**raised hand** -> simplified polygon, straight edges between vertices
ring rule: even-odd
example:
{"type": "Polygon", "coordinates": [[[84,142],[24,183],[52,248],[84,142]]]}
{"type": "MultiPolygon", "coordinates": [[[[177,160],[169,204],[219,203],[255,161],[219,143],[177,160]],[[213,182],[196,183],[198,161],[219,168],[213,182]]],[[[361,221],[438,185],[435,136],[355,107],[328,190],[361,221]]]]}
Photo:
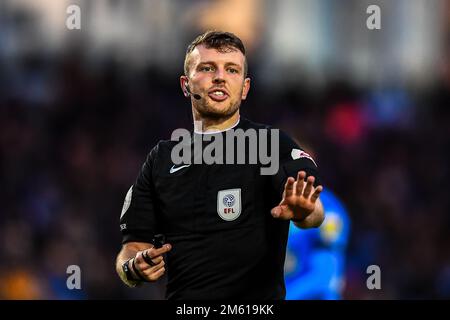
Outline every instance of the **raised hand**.
{"type": "Polygon", "coordinates": [[[301,221],[313,212],[316,207],[316,202],[323,189],[324,188],[320,185],[315,188],[313,186],[315,179],[313,176],[309,176],[305,183],[306,172],[300,170],[297,175],[297,180],[291,177],[288,178],[284,190],[282,199],[278,206],[274,207],[271,211],[272,216],[275,218],[279,218],[285,220],[293,219],[295,221],[301,221]]]}

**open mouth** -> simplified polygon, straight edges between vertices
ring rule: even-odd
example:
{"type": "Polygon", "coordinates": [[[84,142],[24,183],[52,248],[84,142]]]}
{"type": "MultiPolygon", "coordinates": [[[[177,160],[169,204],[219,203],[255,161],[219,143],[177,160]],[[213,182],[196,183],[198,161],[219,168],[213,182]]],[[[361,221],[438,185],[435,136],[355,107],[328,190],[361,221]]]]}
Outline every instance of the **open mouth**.
{"type": "Polygon", "coordinates": [[[208,92],[208,96],[213,100],[219,102],[226,100],[228,97],[228,93],[225,91],[221,89],[213,89],[209,91],[208,92]]]}

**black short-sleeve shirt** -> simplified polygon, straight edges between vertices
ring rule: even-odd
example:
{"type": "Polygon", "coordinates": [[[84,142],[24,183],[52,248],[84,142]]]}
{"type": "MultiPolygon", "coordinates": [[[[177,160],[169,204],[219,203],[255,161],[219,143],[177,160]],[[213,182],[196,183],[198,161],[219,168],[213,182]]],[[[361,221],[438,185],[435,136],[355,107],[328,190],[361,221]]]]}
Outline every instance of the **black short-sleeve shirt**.
{"type": "MultiPolygon", "coordinates": [[[[274,175],[261,175],[261,167],[268,166],[266,162],[248,163],[255,140],[246,139],[246,164],[236,164],[236,154],[242,151],[235,149],[234,164],[173,164],[171,154],[178,141],[160,141],[149,154],[135,182],[127,194],[120,221],[123,243],[134,241],[141,242],[151,242],[154,235],[160,233],[164,234],[167,242],[172,244],[172,250],[166,254],[166,262],[168,281],[166,295],[167,299],[246,299],[263,300],[284,299],[285,291],[283,267],[289,226],[289,222],[273,218],[270,213],[271,209],[279,204],[287,176],[296,177],[298,171],[303,170],[316,177],[316,185],[320,183],[316,164],[313,159],[283,132],[279,130],[279,168],[274,175]]],[[[240,121],[232,130],[241,129],[245,132],[272,129],[268,126],[254,123],[241,117],[240,121]]],[[[270,144],[271,139],[267,139],[268,154],[275,149],[270,144]]],[[[261,135],[257,135],[256,142],[260,148],[261,135]]],[[[193,133],[194,140],[204,136],[193,133]]],[[[225,143],[225,131],[217,134],[222,136],[225,143]]],[[[209,142],[203,142],[203,150],[209,142]]],[[[224,147],[224,154],[230,151],[224,147]]]]}

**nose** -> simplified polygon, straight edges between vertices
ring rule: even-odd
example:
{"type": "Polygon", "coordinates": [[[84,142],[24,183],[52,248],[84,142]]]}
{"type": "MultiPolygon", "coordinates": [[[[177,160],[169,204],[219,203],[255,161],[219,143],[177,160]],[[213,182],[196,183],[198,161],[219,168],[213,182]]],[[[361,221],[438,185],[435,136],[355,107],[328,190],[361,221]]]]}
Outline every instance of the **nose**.
{"type": "Polygon", "coordinates": [[[225,82],[224,76],[224,72],[221,68],[217,68],[216,72],[214,74],[213,83],[218,84],[216,83],[221,83],[225,82]]]}

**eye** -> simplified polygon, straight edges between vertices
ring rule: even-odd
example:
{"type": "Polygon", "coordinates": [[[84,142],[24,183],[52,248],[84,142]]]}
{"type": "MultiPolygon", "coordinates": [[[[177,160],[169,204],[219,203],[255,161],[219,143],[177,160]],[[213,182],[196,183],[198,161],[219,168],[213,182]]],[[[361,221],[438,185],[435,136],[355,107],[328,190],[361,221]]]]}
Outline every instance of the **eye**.
{"type": "Polygon", "coordinates": [[[231,73],[236,74],[240,72],[236,69],[234,68],[228,68],[228,71],[231,73]]]}
{"type": "Polygon", "coordinates": [[[205,72],[209,72],[213,70],[214,69],[210,66],[202,66],[201,68],[200,66],[200,71],[205,72]]]}

